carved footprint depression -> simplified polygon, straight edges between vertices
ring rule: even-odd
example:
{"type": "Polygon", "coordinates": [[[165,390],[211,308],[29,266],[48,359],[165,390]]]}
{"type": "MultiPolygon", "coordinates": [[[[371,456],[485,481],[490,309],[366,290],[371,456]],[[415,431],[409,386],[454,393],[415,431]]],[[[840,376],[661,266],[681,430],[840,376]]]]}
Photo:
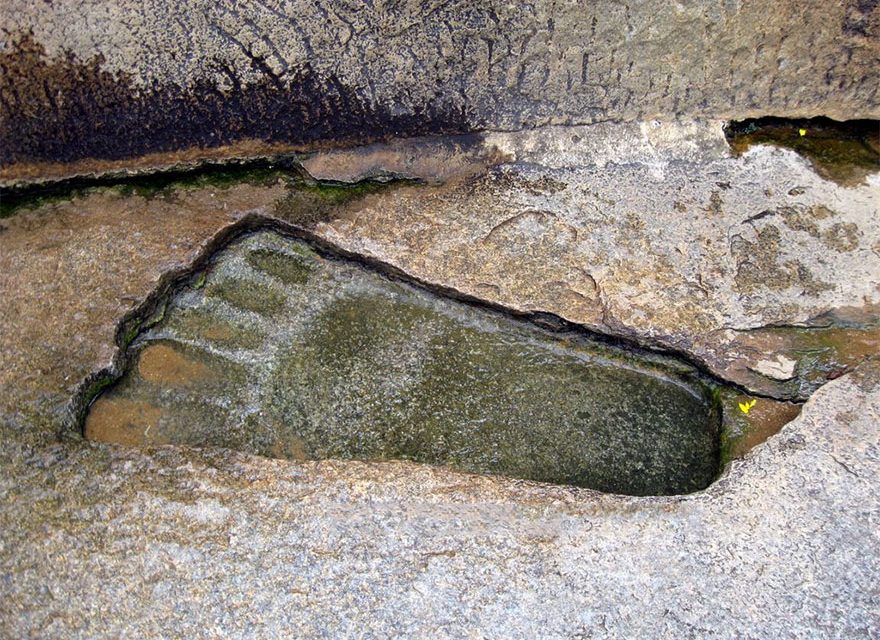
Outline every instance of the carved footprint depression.
{"type": "Polygon", "coordinates": [[[260,455],[303,461],[325,459],[404,460],[443,465],[462,470],[636,495],[688,493],[708,486],[719,473],[721,416],[712,388],[693,368],[663,357],[638,355],[629,350],[592,339],[577,330],[553,331],[499,311],[437,295],[419,286],[392,279],[363,264],[314,250],[307,242],[263,230],[234,241],[214,255],[210,265],[169,298],[162,319],[132,340],[121,377],[94,400],[85,419],[84,432],[89,439],[135,445],[171,444],[226,447],[260,455]]]}

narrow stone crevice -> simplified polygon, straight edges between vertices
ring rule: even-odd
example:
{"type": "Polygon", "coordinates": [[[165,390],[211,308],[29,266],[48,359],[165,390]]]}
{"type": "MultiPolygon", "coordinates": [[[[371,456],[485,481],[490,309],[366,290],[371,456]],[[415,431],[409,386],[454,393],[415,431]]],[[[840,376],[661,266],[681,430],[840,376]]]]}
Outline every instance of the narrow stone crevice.
{"type": "Polygon", "coordinates": [[[300,164],[300,157],[296,155],[239,160],[226,160],[219,162],[206,162],[197,166],[139,172],[113,172],[92,176],[81,176],[34,184],[28,184],[0,189],[0,219],[13,215],[20,210],[33,208],[55,200],[65,200],[84,195],[94,190],[112,188],[125,192],[139,195],[150,196],[171,188],[207,185],[222,185],[240,182],[265,183],[281,177],[294,181],[311,180],[300,164]]]}

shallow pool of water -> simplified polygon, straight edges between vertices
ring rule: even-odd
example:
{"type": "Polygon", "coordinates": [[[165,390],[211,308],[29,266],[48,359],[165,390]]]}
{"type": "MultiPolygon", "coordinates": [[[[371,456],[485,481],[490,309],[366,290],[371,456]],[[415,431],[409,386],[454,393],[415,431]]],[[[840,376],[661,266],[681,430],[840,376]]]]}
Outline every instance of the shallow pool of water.
{"type": "Polygon", "coordinates": [[[467,471],[564,484],[635,495],[688,493],[706,487],[719,473],[719,413],[710,388],[684,366],[657,358],[646,359],[575,332],[553,332],[505,314],[449,299],[389,278],[355,262],[320,255],[304,242],[264,231],[236,241],[216,255],[206,275],[197,275],[170,299],[162,321],[139,335],[129,347],[129,365],[120,379],[96,399],[83,427],[87,438],[135,445],[174,444],[229,447],[256,454],[298,460],[338,459],[405,460],[444,465],[467,471]]]}

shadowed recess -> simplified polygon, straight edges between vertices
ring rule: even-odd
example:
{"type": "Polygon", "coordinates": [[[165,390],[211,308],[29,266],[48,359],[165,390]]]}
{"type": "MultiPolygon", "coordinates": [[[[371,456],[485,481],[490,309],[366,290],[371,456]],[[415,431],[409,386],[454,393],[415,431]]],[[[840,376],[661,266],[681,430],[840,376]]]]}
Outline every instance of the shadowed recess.
{"type": "Polygon", "coordinates": [[[83,428],[87,438],[133,445],[175,444],[224,446],[260,455],[298,460],[328,459],[409,460],[465,470],[637,495],[686,493],[706,487],[718,474],[720,450],[718,395],[687,366],[660,358],[642,359],[621,348],[590,341],[583,334],[567,331],[554,332],[492,310],[446,298],[384,276],[356,262],[321,255],[305,243],[266,230],[236,241],[215,255],[206,273],[196,275],[170,299],[162,319],[131,341],[124,375],[92,403],[83,428]]]}
{"type": "Polygon", "coordinates": [[[101,55],[82,61],[71,54],[56,58],[47,58],[43,46],[26,32],[0,53],[0,135],[5,141],[0,147],[0,167],[25,162],[71,162],[83,159],[118,160],[194,147],[211,148],[251,139],[295,145],[344,141],[353,144],[389,137],[465,131],[465,114],[443,96],[399,114],[363,101],[356,92],[332,77],[317,79],[308,63],[281,78],[267,74],[260,81],[244,85],[219,61],[215,61],[218,72],[229,75],[236,90],[224,91],[204,79],[189,87],[155,81],[148,87],[137,86],[125,73],[113,74],[104,70],[101,55]]]}
{"type": "Polygon", "coordinates": [[[744,153],[750,146],[765,144],[792,149],[810,161],[819,175],[844,185],[854,185],[860,183],[867,175],[880,171],[880,120],[853,120],[840,122],[823,117],[804,119],[790,119],[766,117],[729,123],[724,129],[731,148],[737,153],[744,153]]]}

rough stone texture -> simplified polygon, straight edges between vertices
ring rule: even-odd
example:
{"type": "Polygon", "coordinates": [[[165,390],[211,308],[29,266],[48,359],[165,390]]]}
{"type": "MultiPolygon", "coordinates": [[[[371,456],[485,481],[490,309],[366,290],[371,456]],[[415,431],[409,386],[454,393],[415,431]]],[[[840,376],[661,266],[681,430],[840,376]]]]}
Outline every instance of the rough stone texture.
{"type": "MultiPolygon", "coordinates": [[[[685,498],[626,498],[518,481],[485,478],[411,464],[291,463],[213,450],[174,448],[139,450],[57,437],[74,387],[87,373],[111,365],[114,329],[121,315],[151,292],[164,272],[188,263],[216,232],[248,212],[285,215],[287,194],[281,185],[179,190],[149,199],[113,191],[95,193],[3,219],[0,238],[0,637],[250,637],[281,636],[554,638],[651,637],[791,638],[876,637],[880,632],[877,578],[880,573],[880,375],[876,343],[866,342],[859,367],[813,392],[801,415],[705,491],[685,498]]],[[[659,343],[676,344],[727,372],[775,357],[772,348],[731,356],[738,340],[752,340],[766,322],[795,323],[821,313],[864,320],[878,300],[877,175],[855,189],[823,181],[792,153],[761,147],[738,159],[710,155],[691,163],[685,135],[682,154],[591,162],[589,154],[557,164],[548,150],[578,146],[565,128],[495,142],[520,161],[440,186],[404,187],[363,197],[312,223],[319,234],[386,259],[445,285],[521,308],[543,309],[659,343]],[[735,235],[756,246],[747,256],[754,268],[792,277],[735,279],[745,254],[735,235]],[[856,227],[852,234],[831,231],[837,223],[856,227]],[[798,261],[806,270],[785,271],[787,261],[798,261]],[[542,259],[549,246],[559,259],[542,259]]],[[[642,140],[639,153],[659,148],[642,140]]]]}
{"type": "Polygon", "coordinates": [[[331,141],[363,141],[387,136],[673,117],[741,118],[761,115],[798,116],[826,115],[840,119],[880,116],[880,9],[875,1],[811,2],[788,0],[772,5],[752,0],[549,2],[431,2],[422,0],[382,3],[262,0],[254,3],[165,0],[151,3],[98,0],[48,3],[14,0],[4,3],[0,24],[0,133],[4,140],[0,161],[4,180],[39,178],[44,173],[88,171],[151,153],[184,152],[227,145],[280,143],[294,147],[331,141]]]}
{"type": "Polygon", "coordinates": [[[753,368],[754,371],[768,377],[782,381],[788,380],[794,377],[797,361],[780,355],[774,360],[763,360],[757,363],[753,368]]]}
{"type": "Polygon", "coordinates": [[[487,135],[485,145],[515,162],[498,166],[480,176],[440,187],[400,189],[318,226],[318,233],[347,249],[394,264],[414,276],[520,310],[547,311],[592,328],[692,354],[716,372],[760,392],[804,397],[817,385],[803,378],[784,383],[756,372],[758,361],[781,356],[801,362],[805,345],[793,336],[766,335],[754,329],[810,324],[813,319],[846,307],[864,308],[864,332],[853,336],[869,354],[877,351],[876,306],[880,299],[880,221],[877,215],[880,175],[875,173],[859,186],[846,188],[818,177],[804,160],[791,151],[758,146],[738,159],[729,155],[718,123],[653,123],[552,128],[532,132],[487,135]],[[843,232],[851,240],[843,245],[837,240],[843,232]]]}

